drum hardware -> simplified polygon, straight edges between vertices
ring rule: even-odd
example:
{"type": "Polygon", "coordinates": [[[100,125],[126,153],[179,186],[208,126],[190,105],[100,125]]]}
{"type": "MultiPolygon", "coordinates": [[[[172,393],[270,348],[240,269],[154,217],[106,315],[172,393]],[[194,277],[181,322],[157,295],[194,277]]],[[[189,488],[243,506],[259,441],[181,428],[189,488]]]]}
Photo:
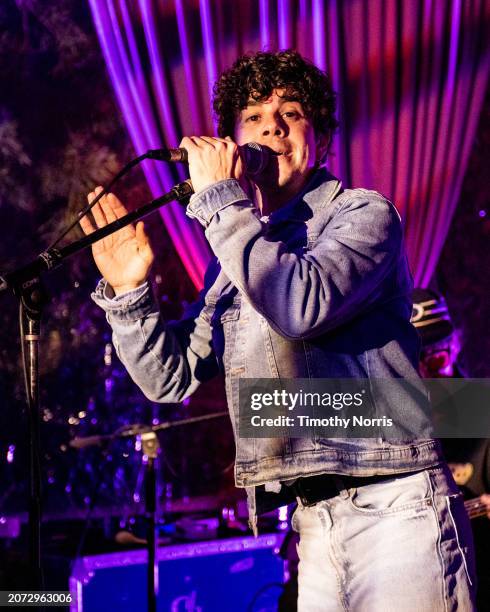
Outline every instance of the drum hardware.
{"type": "Polygon", "coordinates": [[[119,428],[112,434],[96,435],[85,437],[76,437],[70,441],[70,446],[77,449],[82,449],[94,445],[106,444],[121,438],[135,437],[142,452],[142,464],[144,468],[145,516],[147,523],[147,584],[148,612],[156,612],[157,593],[155,588],[159,585],[157,573],[159,566],[155,563],[156,555],[155,520],[156,510],[156,483],[155,462],[161,449],[156,432],[180,426],[188,425],[229,415],[224,411],[174,421],[166,421],[153,426],[135,424],[119,428]]]}

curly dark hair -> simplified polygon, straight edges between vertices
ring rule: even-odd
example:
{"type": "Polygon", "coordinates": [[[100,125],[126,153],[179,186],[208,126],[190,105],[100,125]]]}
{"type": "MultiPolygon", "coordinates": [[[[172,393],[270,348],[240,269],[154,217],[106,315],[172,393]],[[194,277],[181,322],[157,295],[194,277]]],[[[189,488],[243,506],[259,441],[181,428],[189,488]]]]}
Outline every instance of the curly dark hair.
{"type": "Polygon", "coordinates": [[[213,106],[218,122],[218,133],[220,137],[233,136],[236,120],[241,110],[246,107],[250,98],[258,101],[267,99],[276,87],[286,89],[285,99],[300,101],[305,111],[312,120],[316,134],[330,134],[339,126],[335,117],[336,97],[329,76],[292,49],[275,53],[269,52],[259,52],[252,55],[244,55],[237,59],[230,69],[224,72],[215,84],[213,106]]]}

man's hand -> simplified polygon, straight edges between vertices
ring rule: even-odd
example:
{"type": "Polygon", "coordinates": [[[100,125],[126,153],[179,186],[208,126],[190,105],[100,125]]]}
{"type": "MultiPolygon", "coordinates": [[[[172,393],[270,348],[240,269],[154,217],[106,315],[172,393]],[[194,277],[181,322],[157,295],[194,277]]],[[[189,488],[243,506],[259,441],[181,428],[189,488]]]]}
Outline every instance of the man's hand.
{"type": "Polygon", "coordinates": [[[484,505],[486,509],[487,515],[487,516],[490,520],[490,494],[483,494],[480,496],[480,500],[484,505]]]}
{"type": "Polygon", "coordinates": [[[221,180],[232,178],[238,179],[241,183],[245,180],[243,163],[241,159],[238,145],[228,137],[224,139],[204,136],[198,137],[183,137],[179,146],[186,149],[188,153],[189,168],[190,176],[195,193],[221,180]]]}
{"type": "MultiPolygon", "coordinates": [[[[136,288],[142,284],[148,276],[154,257],[143,223],[139,221],[135,229],[131,224],[92,245],[92,250],[95,262],[100,272],[112,287],[117,295],[136,288]]],[[[92,214],[98,229],[120,218],[129,212],[114,194],[108,193],[92,209],[92,214]]],[[[80,221],[80,225],[85,234],[90,234],[96,229],[89,217],[85,216],[80,221]]],[[[89,203],[102,191],[102,187],[97,187],[94,192],[89,193],[87,197],[89,203]]]]}

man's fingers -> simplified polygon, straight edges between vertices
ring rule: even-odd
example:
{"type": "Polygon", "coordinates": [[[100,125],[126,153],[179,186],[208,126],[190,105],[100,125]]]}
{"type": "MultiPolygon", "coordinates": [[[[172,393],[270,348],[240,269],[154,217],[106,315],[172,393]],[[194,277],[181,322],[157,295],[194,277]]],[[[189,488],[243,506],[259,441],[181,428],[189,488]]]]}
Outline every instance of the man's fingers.
{"type": "Polygon", "coordinates": [[[490,520],[490,494],[482,494],[480,497],[480,501],[485,505],[487,516],[490,520]]]}
{"type": "Polygon", "coordinates": [[[182,140],[181,146],[185,148],[191,144],[199,148],[210,144],[213,148],[220,148],[223,144],[228,145],[231,141],[221,138],[206,136],[193,136],[191,137],[187,137],[182,140]]]}
{"type": "MultiPolygon", "coordinates": [[[[111,193],[106,194],[100,199],[98,203],[101,207],[107,220],[111,222],[118,218],[125,216],[128,211],[116,195],[110,192],[111,193]]],[[[103,186],[97,186],[94,191],[89,193],[87,197],[88,204],[91,204],[94,200],[103,190],[103,186]]]]}
{"type": "Polygon", "coordinates": [[[212,148],[216,148],[216,142],[212,142],[216,139],[214,139],[210,137],[203,136],[205,137],[192,136],[191,140],[195,146],[201,149],[210,145],[212,148]]]}
{"type": "MultiPolygon", "coordinates": [[[[100,228],[106,225],[107,223],[105,216],[101,208],[100,201],[98,202],[91,207],[91,212],[95,222],[96,226],[100,228]]],[[[89,193],[87,197],[87,200],[90,206],[99,194],[103,191],[103,187],[97,186],[94,191],[89,193]]]]}
{"type": "Polygon", "coordinates": [[[207,136],[203,136],[201,137],[196,137],[200,143],[206,143],[210,145],[214,148],[218,148],[220,145],[220,143],[225,143],[227,142],[222,139],[207,136]]]}
{"type": "MultiPolygon", "coordinates": [[[[104,213],[108,222],[112,222],[125,216],[128,212],[127,208],[122,203],[115,194],[109,192],[101,201],[104,213]]],[[[119,238],[123,238],[133,237],[135,234],[135,229],[133,224],[125,226],[117,232],[119,238]]]]}
{"type": "Polygon", "coordinates": [[[95,227],[94,226],[86,214],[85,216],[81,217],[79,221],[82,230],[86,235],[90,234],[95,231],[95,227]]]}
{"type": "MultiPolygon", "coordinates": [[[[108,224],[123,216],[127,213],[126,209],[117,197],[112,193],[107,193],[92,208],[92,213],[98,227],[103,227],[108,224]]],[[[99,185],[95,190],[95,197],[104,189],[99,185]]]]}
{"type": "Polygon", "coordinates": [[[198,139],[201,141],[203,141],[213,146],[213,148],[221,148],[224,144],[228,150],[230,144],[231,146],[232,151],[236,146],[236,143],[229,137],[223,138],[203,136],[198,139]]]}
{"type": "Polygon", "coordinates": [[[94,191],[89,193],[87,196],[87,201],[90,206],[102,189],[101,187],[96,187],[94,191]]]}
{"type": "Polygon", "coordinates": [[[124,216],[128,213],[127,209],[115,194],[109,193],[107,196],[106,204],[107,202],[108,207],[115,218],[120,218],[124,216]]]}
{"type": "MultiPolygon", "coordinates": [[[[103,196],[91,209],[93,220],[87,216],[80,220],[81,227],[85,234],[91,233],[97,229],[104,227],[122,217],[126,215],[128,211],[119,199],[112,193],[108,193],[103,196]]],[[[118,240],[134,237],[134,225],[128,225],[116,232],[118,240]]],[[[87,195],[88,204],[91,204],[94,200],[103,190],[103,186],[97,186],[95,190],[87,195]]]]}
{"type": "Polygon", "coordinates": [[[197,144],[196,144],[193,139],[197,137],[189,137],[185,136],[181,141],[179,145],[179,148],[184,148],[188,151],[197,148],[197,144]]]}
{"type": "Polygon", "coordinates": [[[93,217],[98,228],[105,227],[107,224],[107,220],[104,212],[101,206],[100,202],[94,205],[91,210],[93,217]]]}
{"type": "Polygon", "coordinates": [[[101,206],[105,216],[108,223],[111,223],[117,219],[114,208],[112,203],[115,198],[114,194],[110,193],[101,199],[101,206]]]}

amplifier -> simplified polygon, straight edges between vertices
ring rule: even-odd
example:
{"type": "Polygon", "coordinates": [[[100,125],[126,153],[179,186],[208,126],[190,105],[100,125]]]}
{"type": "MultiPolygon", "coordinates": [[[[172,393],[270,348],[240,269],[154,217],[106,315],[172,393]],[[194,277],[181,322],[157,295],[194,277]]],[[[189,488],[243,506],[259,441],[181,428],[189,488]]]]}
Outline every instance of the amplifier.
{"type": "MultiPolygon", "coordinates": [[[[277,610],[277,603],[287,577],[284,560],[278,555],[285,534],[270,534],[257,537],[245,537],[164,547],[157,550],[158,568],[158,612],[271,612],[277,610]]],[[[145,612],[147,608],[146,575],[147,554],[145,550],[135,550],[80,558],[76,561],[70,581],[70,590],[73,596],[70,612],[145,612]]]]}

